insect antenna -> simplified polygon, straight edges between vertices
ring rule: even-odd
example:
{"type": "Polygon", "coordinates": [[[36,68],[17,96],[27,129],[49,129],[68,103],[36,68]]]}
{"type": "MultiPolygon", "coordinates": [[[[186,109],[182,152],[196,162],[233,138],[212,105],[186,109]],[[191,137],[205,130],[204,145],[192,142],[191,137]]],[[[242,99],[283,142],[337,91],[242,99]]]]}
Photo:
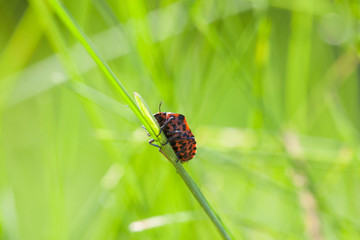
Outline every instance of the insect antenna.
{"type": "Polygon", "coordinates": [[[161,106],[163,102],[163,100],[162,100],[159,105],[159,112],[161,112],[161,106]]]}

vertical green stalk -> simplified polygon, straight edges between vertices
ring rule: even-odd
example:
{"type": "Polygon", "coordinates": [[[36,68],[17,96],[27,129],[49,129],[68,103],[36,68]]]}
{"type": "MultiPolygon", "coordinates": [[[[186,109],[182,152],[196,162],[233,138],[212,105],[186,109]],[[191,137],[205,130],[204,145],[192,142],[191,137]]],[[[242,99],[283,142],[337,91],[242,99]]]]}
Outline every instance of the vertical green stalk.
{"type": "MultiPolygon", "coordinates": [[[[151,136],[162,145],[167,141],[166,136],[162,133],[160,136],[156,136],[161,129],[151,113],[145,102],[139,94],[135,93],[135,97],[137,105],[135,103],[128,93],[125,88],[112,71],[104,59],[99,54],[91,42],[83,31],[63,5],[57,0],[49,0],[50,4],[58,16],[66,26],[70,32],[74,35],[85,48],[104,74],[107,79],[112,83],[127,104],[141,122],[147,129],[151,136]]],[[[233,239],[231,235],[216,213],[212,208],[195,183],[183,167],[181,163],[176,161],[177,157],[169,143],[161,147],[161,149],[164,154],[173,165],[201,206],[210,218],[223,238],[226,239],[233,239]]]]}

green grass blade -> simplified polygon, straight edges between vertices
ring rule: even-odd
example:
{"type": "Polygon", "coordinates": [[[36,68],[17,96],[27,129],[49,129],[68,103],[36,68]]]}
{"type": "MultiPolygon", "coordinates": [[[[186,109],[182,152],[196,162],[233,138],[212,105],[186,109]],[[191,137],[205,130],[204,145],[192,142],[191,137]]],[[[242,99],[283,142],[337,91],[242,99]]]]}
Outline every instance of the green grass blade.
{"type": "Polygon", "coordinates": [[[144,118],[140,111],[133,100],[128,93],[125,88],[119,80],[115,75],[106,62],[100,55],[90,40],[65,7],[59,1],[55,0],[50,0],[49,3],[63,23],[65,24],[67,28],[77,39],[84,47],[102,71],[109,82],[116,88],[123,99],[129,106],[139,120],[144,124],[146,128],[150,128],[144,118]]]}

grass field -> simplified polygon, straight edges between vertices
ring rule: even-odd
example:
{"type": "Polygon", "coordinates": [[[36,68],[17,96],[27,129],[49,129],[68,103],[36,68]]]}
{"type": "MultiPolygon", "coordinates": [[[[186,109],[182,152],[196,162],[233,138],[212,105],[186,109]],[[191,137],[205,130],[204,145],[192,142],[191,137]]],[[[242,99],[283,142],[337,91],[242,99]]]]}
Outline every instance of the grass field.
{"type": "MultiPolygon", "coordinates": [[[[359,0],[337,1],[237,0],[219,1],[163,1],[67,0],[62,2],[129,93],[138,92],[146,101],[153,113],[157,112],[160,101],[164,101],[161,110],[184,114],[197,140],[197,155],[185,167],[235,239],[307,239],[311,240],[360,239],[360,62],[360,4],[359,0]]],[[[40,240],[45,239],[221,239],[216,229],[167,159],[148,143],[149,137],[119,92],[104,75],[85,49],[58,17],[52,3],[57,0],[3,0],[0,4],[0,239],[40,240]]]]}

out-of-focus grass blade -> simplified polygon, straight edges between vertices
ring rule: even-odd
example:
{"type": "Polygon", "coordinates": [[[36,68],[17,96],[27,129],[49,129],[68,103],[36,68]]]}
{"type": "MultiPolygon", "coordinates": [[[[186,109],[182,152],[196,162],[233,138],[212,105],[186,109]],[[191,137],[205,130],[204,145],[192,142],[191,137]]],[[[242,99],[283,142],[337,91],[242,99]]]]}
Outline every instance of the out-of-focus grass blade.
{"type": "Polygon", "coordinates": [[[121,103],[94,89],[88,86],[87,85],[77,81],[73,81],[68,85],[70,89],[80,96],[92,102],[113,113],[131,122],[135,122],[135,118],[134,118],[128,114],[129,112],[127,108],[121,103]]]}

